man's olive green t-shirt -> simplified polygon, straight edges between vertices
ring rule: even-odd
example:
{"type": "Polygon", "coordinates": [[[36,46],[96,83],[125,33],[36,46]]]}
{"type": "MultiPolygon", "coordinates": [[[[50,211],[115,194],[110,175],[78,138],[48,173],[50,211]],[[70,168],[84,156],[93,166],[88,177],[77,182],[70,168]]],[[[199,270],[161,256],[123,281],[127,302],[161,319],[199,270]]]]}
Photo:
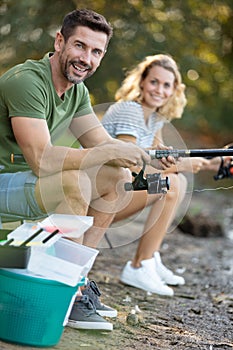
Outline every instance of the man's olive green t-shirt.
{"type": "Polygon", "coordinates": [[[3,172],[11,172],[24,171],[29,169],[28,164],[12,164],[10,160],[12,154],[23,154],[18,146],[13,133],[11,125],[11,117],[24,117],[42,119],[46,120],[51,137],[52,143],[58,139],[60,135],[68,129],[73,118],[86,115],[93,112],[90,101],[88,90],[83,82],[72,86],[64,95],[63,100],[58,96],[54,87],[52,79],[49,57],[48,53],[42,60],[29,60],[12,68],[0,77],[0,164],[5,166],[3,172]]]}

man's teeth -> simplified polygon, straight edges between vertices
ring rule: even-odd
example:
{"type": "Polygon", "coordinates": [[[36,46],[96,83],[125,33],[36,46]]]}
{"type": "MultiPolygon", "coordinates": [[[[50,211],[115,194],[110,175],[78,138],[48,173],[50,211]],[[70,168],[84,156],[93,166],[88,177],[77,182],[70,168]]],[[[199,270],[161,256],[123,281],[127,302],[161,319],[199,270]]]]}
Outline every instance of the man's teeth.
{"type": "Polygon", "coordinates": [[[85,72],[86,69],[84,68],[82,69],[78,67],[75,65],[74,64],[74,68],[79,71],[81,72],[85,72]]]}

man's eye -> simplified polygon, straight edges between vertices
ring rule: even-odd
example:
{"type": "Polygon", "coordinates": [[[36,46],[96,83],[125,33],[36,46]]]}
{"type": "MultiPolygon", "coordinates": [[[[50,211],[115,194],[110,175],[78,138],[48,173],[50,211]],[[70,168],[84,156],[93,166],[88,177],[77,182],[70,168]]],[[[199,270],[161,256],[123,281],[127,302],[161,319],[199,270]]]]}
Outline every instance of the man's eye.
{"type": "Polygon", "coordinates": [[[84,46],[80,43],[76,43],[76,47],[81,48],[84,46]]]}
{"type": "Polygon", "coordinates": [[[97,49],[96,49],[94,50],[93,51],[94,55],[99,56],[101,55],[102,51],[97,49]]]}

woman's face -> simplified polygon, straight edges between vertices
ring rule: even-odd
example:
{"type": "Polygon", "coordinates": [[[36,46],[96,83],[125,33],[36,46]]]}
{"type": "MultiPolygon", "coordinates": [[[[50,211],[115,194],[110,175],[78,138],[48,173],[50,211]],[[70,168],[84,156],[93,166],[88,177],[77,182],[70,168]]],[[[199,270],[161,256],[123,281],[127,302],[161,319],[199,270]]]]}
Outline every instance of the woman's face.
{"type": "Polygon", "coordinates": [[[168,70],[163,68],[159,66],[153,66],[150,70],[146,78],[142,81],[140,85],[142,94],[142,105],[149,108],[156,110],[160,107],[164,106],[174,91],[174,85],[175,77],[173,73],[168,70]]]}

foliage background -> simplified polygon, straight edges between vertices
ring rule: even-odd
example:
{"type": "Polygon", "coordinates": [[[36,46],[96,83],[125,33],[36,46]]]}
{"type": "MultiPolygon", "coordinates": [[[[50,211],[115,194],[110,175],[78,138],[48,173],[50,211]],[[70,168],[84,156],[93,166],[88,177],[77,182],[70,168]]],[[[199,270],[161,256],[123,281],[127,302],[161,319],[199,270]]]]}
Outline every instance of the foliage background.
{"type": "MultiPolygon", "coordinates": [[[[65,0],[54,0],[50,3],[46,0],[0,0],[0,70],[1,74],[16,63],[20,63],[29,58],[39,59],[47,52],[53,50],[53,39],[56,32],[60,27],[63,18],[66,13],[76,8],[90,8],[104,15],[111,23],[114,29],[114,34],[107,53],[101,66],[93,77],[86,81],[91,94],[93,104],[100,104],[114,101],[114,93],[119,86],[127,70],[131,68],[147,55],[159,53],[167,53],[172,55],[179,64],[184,82],[187,87],[188,104],[182,119],[175,121],[174,125],[185,132],[202,137],[200,143],[221,147],[225,144],[232,141],[233,117],[233,73],[232,69],[233,55],[232,45],[233,31],[233,0],[227,0],[125,0],[65,0]]],[[[187,144],[192,145],[196,138],[187,139],[187,144]]]]}

